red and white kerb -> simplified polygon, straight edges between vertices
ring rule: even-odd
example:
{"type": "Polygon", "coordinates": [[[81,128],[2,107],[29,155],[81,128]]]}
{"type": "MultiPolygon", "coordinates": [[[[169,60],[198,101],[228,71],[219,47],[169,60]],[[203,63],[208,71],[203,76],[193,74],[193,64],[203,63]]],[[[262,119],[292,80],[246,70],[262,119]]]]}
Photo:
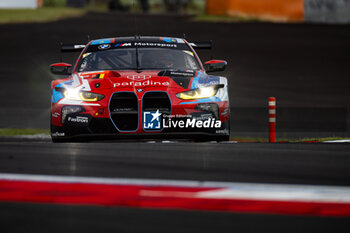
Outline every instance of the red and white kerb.
{"type": "Polygon", "coordinates": [[[163,209],[177,209],[203,211],[226,211],[239,213],[301,215],[350,218],[350,187],[274,184],[252,183],[236,183],[197,181],[132,179],[114,178],[36,175],[26,174],[12,174],[0,173],[0,202],[41,203],[61,205],[85,205],[142,208],[163,209]]]}
{"type": "Polygon", "coordinates": [[[269,142],[275,142],[276,140],[276,102],[275,97],[269,97],[268,105],[269,107],[269,142]]]}

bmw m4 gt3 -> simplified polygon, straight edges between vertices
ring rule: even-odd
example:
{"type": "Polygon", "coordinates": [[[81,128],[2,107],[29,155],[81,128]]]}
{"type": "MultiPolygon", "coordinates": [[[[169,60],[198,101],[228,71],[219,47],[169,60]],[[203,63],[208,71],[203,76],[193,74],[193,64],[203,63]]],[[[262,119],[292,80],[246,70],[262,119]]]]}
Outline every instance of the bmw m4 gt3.
{"type": "Polygon", "coordinates": [[[230,131],[230,113],[227,78],[206,74],[210,72],[223,71],[227,65],[226,61],[218,60],[212,60],[202,64],[195,49],[210,48],[210,43],[189,43],[184,39],[160,37],[148,37],[134,36],[94,40],[85,45],[62,45],[61,51],[82,51],[74,66],[62,62],[51,65],[51,72],[60,75],[67,75],[62,79],[52,80],[51,121],[51,135],[53,142],[66,141],[72,141],[78,139],[116,138],[173,139],[214,140],[221,141],[229,139],[230,131]]]}

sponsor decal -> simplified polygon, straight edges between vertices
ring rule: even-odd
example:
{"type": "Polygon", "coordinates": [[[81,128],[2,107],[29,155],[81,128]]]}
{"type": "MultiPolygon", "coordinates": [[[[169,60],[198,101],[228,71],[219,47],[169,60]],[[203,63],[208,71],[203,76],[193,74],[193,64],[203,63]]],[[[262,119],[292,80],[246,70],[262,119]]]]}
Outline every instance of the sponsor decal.
{"type": "Polygon", "coordinates": [[[130,43],[119,43],[114,46],[116,47],[127,47],[133,45],[130,43]]]}
{"type": "Polygon", "coordinates": [[[110,39],[106,39],[104,40],[97,40],[92,42],[91,45],[105,44],[110,43],[111,43],[111,40],[110,39]]]}
{"type": "Polygon", "coordinates": [[[216,130],[216,133],[219,134],[227,134],[230,132],[226,129],[222,129],[224,130],[216,130]]]}
{"type": "Polygon", "coordinates": [[[143,121],[143,128],[146,129],[150,130],[159,129],[157,130],[161,129],[161,114],[158,109],[156,112],[152,111],[149,112],[147,111],[144,112],[143,121]]]}
{"type": "Polygon", "coordinates": [[[132,111],[135,109],[133,108],[115,108],[115,110],[114,108],[112,112],[115,112],[113,113],[118,112],[125,112],[132,111]]]}
{"type": "Polygon", "coordinates": [[[152,78],[151,77],[151,75],[128,75],[127,78],[135,81],[142,81],[148,79],[152,78]]]}
{"type": "Polygon", "coordinates": [[[96,83],[95,86],[95,88],[99,88],[101,84],[100,83],[96,83]]]}
{"type": "Polygon", "coordinates": [[[171,42],[165,41],[163,39],[164,43],[160,42],[142,42],[124,43],[119,43],[114,46],[115,48],[130,47],[163,47],[172,48],[176,48],[179,46],[175,43],[185,43],[183,42],[178,42],[177,40],[173,39],[170,39],[175,41],[169,41],[171,42]]]}
{"type": "Polygon", "coordinates": [[[101,44],[103,45],[99,45],[98,48],[98,49],[103,50],[108,49],[112,46],[109,44],[101,44]]]}
{"type": "Polygon", "coordinates": [[[184,44],[185,43],[183,39],[176,39],[177,41],[177,43],[184,44]]]}
{"type": "Polygon", "coordinates": [[[62,132],[54,132],[56,133],[52,133],[51,136],[57,137],[61,137],[65,136],[65,133],[64,132],[60,133],[62,132]]]}
{"type": "Polygon", "coordinates": [[[138,86],[168,86],[171,84],[168,82],[161,82],[157,81],[153,82],[152,80],[146,80],[148,81],[138,82],[133,81],[127,82],[122,82],[114,83],[114,87],[119,87],[138,86]]]}
{"type": "Polygon", "coordinates": [[[170,76],[182,76],[180,77],[184,76],[193,77],[195,73],[193,72],[182,72],[174,71],[170,71],[170,76]]]}
{"type": "Polygon", "coordinates": [[[173,38],[162,37],[159,39],[168,43],[177,43],[177,40],[173,38]]]}
{"type": "Polygon", "coordinates": [[[134,46],[143,47],[168,47],[177,48],[177,45],[175,44],[158,43],[153,43],[143,42],[136,42],[135,41],[134,46]]]}
{"type": "Polygon", "coordinates": [[[86,47],[85,45],[74,45],[74,49],[82,49],[86,47]]]}
{"type": "Polygon", "coordinates": [[[88,123],[88,117],[86,117],[76,116],[75,118],[69,117],[68,118],[68,122],[81,123],[88,123]]]}

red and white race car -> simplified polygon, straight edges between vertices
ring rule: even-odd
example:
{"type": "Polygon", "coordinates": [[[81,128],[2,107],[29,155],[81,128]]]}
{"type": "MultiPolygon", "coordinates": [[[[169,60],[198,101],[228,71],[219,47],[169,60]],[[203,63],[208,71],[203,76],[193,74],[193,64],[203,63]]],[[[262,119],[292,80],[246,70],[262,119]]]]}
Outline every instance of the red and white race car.
{"type": "Polygon", "coordinates": [[[87,45],[62,45],[62,51],[82,51],[74,67],[66,63],[58,63],[51,65],[51,73],[69,76],[65,78],[52,81],[51,126],[51,135],[53,142],[68,141],[79,139],[120,138],[170,139],[177,138],[220,141],[229,140],[230,130],[230,111],[227,79],[223,77],[207,75],[208,72],[223,71],[227,65],[227,61],[213,60],[207,62],[203,65],[195,51],[198,48],[209,48],[211,43],[188,43],[185,39],[161,37],[146,37],[136,36],[102,39],[90,41],[87,45]]]}

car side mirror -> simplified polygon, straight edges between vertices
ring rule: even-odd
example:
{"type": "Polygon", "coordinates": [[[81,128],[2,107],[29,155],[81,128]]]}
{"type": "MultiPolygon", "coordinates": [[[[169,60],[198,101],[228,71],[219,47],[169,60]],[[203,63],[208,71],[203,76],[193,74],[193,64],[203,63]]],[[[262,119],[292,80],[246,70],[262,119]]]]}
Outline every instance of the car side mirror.
{"type": "Polygon", "coordinates": [[[204,63],[205,64],[205,68],[206,72],[213,72],[224,71],[227,65],[227,62],[223,60],[211,60],[204,63]]]}
{"type": "Polygon", "coordinates": [[[59,75],[70,75],[72,73],[70,69],[72,66],[71,64],[65,63],[57,63],[50,65],[50,67],[51,73],[59,75]]]}

